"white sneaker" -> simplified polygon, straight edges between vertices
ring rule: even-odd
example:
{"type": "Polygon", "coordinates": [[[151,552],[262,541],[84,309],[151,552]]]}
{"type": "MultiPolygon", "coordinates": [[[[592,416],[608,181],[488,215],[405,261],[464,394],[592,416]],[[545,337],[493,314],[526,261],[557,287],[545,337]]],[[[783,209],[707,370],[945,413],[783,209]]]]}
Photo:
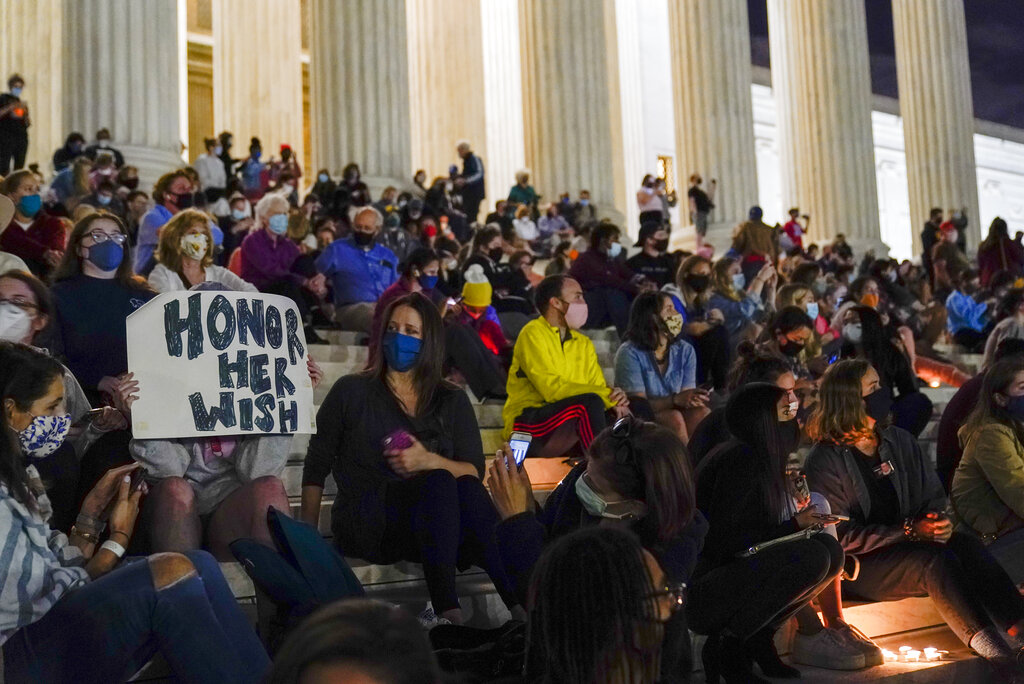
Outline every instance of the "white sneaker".
{"type": "Polygon", "coordinates": [[[417,618],[423,628],[428,631],[434,627],[441,625],[450,625],[453,623],[446,618],[437,615],[429,604],[427,607],[417,618]]]}
{"type": "Polygon", "coordinates": [[[884,656],[881,650],[876,643],[855,627],[846,623],[844,626],[832,630],[849,644],[859,649],[864,654],[865,660],[865,667],[872,667],[884,664],[884,656]]]}
{"type": "Polygon", "coordinates": [[[792,662],[815,667],[834,670],[857,670],[865,667],[865,657],[861,649],[850,644],[833,630],[823,629],[815,635],[807,635],[797,632],[794,637],[791,656],[792,662]]]}

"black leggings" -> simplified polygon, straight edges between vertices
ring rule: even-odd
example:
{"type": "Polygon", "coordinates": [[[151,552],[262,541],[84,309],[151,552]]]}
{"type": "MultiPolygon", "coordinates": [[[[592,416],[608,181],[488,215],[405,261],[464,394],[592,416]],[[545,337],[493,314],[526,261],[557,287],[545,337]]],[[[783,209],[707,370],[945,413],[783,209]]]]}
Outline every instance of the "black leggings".
{"type": "Polygon", "coordinates": [[[692,584],[687,612],[691,629],[700,634],[715,634],[727,628],[736,637],[746,640],[766,627],[774,631],[810,601],[841,573],[845,554],[838,542],[830,535],[822,533],[807,539],[784,543],[764,550],[751,557],[741,558],[704,574],[692,584]]]}
{"type": "Polygon", "coordinates": [[[949,627],[966,646],[974,635],[992,624],[1002,632],[1024,618],[1024,601],[1007,574],[976,537],[955,532],[946,544],[920,541],[899,543],[859,557],[860,571],[857,580],[844,582],[844,591],[871,601],[887,601],[916,596],[930,596],[949,627]]]}
{"type": "Polygon", "coordinates": [[[495,531],[499,519],[490,497],[479,479],[471,476],[456,478],[446,470],[434,470],[408,479],[389,483],[386,490],[386,524],[381,550],[384,556],[422,563],[432,605],[436,613],[459,608],[456,581],[456,567],[480,566],[487,571],[503,601],[511,608],[518,603],[505,570],[496,542],[495,531]]]}

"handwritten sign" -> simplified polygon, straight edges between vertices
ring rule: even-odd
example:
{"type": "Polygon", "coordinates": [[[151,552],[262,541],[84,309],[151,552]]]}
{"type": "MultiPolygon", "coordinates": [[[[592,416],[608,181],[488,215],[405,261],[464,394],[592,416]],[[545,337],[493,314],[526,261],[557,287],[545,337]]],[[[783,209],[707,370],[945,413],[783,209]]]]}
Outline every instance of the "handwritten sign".
{"type": "Polygon", "coordinates": [[[312,386],[307,370],[305,337],[298,309],[290,299],[277,295],[220,291],[182,291],[161,294],[127,317],[128,364],[140,386],[139,398],[132,407],[133,434],[136,439],[156,439],[261,434],[315,433],[312,386]]]}

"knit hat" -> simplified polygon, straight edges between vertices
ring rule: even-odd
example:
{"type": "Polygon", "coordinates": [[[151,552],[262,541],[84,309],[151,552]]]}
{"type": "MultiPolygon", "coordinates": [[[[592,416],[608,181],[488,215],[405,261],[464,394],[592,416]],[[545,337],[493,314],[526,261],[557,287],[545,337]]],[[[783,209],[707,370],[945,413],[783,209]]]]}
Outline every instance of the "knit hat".
{"type": "Polygon", "coordinates": [[[469,267],[464,275],[465,281],[462,291],[463,299],[463,303],[470,306],[479,307],[485,307],[490,306],[492,299],[492,287],[483,270],[482,266],[477,264],[469,267]]]}

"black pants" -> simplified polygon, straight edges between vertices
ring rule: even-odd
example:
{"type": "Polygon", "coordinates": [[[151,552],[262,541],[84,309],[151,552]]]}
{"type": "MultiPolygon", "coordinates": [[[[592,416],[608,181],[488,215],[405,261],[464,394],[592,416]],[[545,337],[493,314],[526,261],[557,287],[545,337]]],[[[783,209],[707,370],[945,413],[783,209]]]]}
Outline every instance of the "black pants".
{"type": "Polygon", "coordinates": [[[27,135],[13,135],[9,134],[0,134],[0,176],[6,176],[11,172],[24,168],[28,143],[28,139],[27,135]]]}
{"type": "Polygon", "coordinates": [[[386,525],[381,551],[384,556],[422,563],[432,605],[436,613],[459,608],[456,581],[456,567],[480,566],[487,571],[501,597],[510,608],[518,604],[496,543],[495,531],[499,518],[488,493],[479,479],[469,476],[456,478],[446,470],[434,470],[408,479],[389,483],[386,490],[386,525]]]}
{"type": "Polygon", "coordinates": [[[1004,570],[985,548],[980,540],[968,534],[954,533],[946,544],[927,542],[904,542],[860,556],[860,573],[857,580],[844,582],[844,591],[871,601],[886,601],[918,596],[930,596],[949,627],[964,644],[968,644],[975,633],[992,624],[1003,632],[1024,617],[1024,600],[1004,570]]]}
{"type": "Polygon", "coordinates": [[[478,400],[488,396],[501,397],[506,395],[507,375],[500,365],[497,357],[484,345],[476,331],[458,322],[447,322],[444,327],[446,348],[448,357],[446,361],[461,372],[478,400]]]}
{"type": "Polygon", "coordinates": [[[586,328],[604,328],[613,324],[621,338],[628,324],[631,299],[630,295],[618,289],[610,287],[598,287],[584,291],[584,297],[589,311],[586,323],[586,328]]]}
{"type": "Polygon", "coordinates": [[[710,383],[715,390],[723,391],[726,386],[730,360],[729,334],[725,326],[718,325],[712,328],[699,337],[688,338],[695,349],[697,360],[697,380],[698,384],[710,383]]]}
{"type": "Polygon", "coordinates": [[[691,630],[701,634],[715,634],[727,628],[737,637],[745,640],[765,628],[775,630],[811,600],[843,571],[844,552],[838,542],[828,534],[820,533],[808,539],[779,544],[747,558],[741,558],[706,573],[693,582],[689,594],[691,598],[687,610],[691,630]]]}
{"type": "Polygon", "coordinates": [[[588,448],[594,438],[607,424],[604,402],[598,394],[584,394],[566,398],[550,404],[526,409],[514,421],[513,430],[530,433],[533,437],[528,454],[533,456],[553,433],[560,427],[570,424],[574,425],[580,444],[584,449],[588,448]]]}

